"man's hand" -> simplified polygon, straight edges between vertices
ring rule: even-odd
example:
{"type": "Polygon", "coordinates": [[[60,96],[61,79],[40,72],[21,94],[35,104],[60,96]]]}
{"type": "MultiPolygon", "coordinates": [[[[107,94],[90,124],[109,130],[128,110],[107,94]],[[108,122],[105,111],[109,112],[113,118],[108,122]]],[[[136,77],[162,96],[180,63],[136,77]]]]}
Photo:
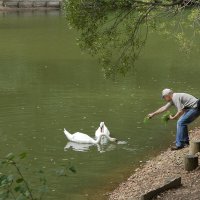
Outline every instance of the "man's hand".
{"type": "Polygon", "coordinates": [[[154,113],[150,113],[150,115],[149,113],[147,117],[150,119],[154,116],[154,113]]]}
{"type": "Polygon", "coordinates": [[[171,120],[173,120],[178,119],[182,114],[183,116],[184,110],[180,110],[182,111],[178,111],[174,116],[170,115],[169,118],[171,120]]]}
{"type": "Polygon", "coordinates": [[[170,115],[169,118],[170,120],[174,120],[175,119],[174,116],[170,115]]]}

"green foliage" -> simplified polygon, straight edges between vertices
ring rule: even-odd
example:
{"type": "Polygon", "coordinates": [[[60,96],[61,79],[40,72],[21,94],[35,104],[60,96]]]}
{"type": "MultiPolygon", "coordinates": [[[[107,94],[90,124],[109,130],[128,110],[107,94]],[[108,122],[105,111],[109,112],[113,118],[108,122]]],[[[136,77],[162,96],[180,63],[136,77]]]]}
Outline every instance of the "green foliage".
{"type": "MultiPolygon", "coordinates": [[[[170,111],[168,111],[161,116],[161,121],[166,124],[167,124],[167,123],[170,119],[170,115],[172,115],[170,111]]],[[[146,116],[143,121],[145,123],[147,123],[148,122],[150,118],[147,116],[146,116]]]]}
{"type": "MultiPolygon", "coordinates": [[[[24,200],[37,200],[41,199],[41,195],[39,198],[34,197],[33,192],[28,181],[25,178],[19,165],[20,160],[26,158],[26,153],[24,152],[17,156],[12,153],[9,153],[5,158],[1,159],[0,166],[3,173],[1,173],[0,178],[0,199],[3,200],[9,199],[24,200]],[[7,169],[12,169],[11,172],[7,169]]],[[[41,180],[41,175],[40,178],[41,180]]]]}
{"type": "Polygon", "coordinates": [[[147,116],[146,116],[143,121],[143,123],[147,123],[149,121],[149,117],[147,116]]]}
{"type": "Polygon", "coordinates": [[[26,158],[27,154],[28,153],[24,152],[20,154],[19,157],[21,159],[22,159],[26,158]]]}
{"type": "Polygon", "coordinates": [[[66,0],[65,5],[66,15],[70,28],[74,28],[78,31],[80,35],[77,42],[81,49],[98,58],[103,67],[103,72],[107,78],[119,73],[124,75],[134,67],[134,65],[140,54],[142,49],[145,45],[149,32],[156,32],[163,35],[167,38],[174,39],[180,47],[180,50],[188,54],[190,53],[192,47],[193,47],[196,34],[199,34],[200,10],[197,6],[199,5],[199,1],[188,1],[191,3],[184,2],[181,0],[165,0],[161,1],[147,0],[142,1],[132,0],[134,1],[120,0],[116,1],[108,0],[99,1],[95,0],[66,0]],[[190,9],[185,9],[189,6],[190,4],[190,9]]]}
{"type": "Polygon", "coordinates": [[[77,172],[74,166],[71,166],[68,168],[72,173],[76,173],[77,172]]]}
{"type": "Polygon", "coordinates": [[[163,122],[166,124],[170,119],[170,115],[172,115],[170,111],[167,111],[166,113],[162,115],[161,120],[163,122]]]}
{"type": "MultiPolygon", "coordinates": [[[[48,191],[47,181],[43,170],[40,170],[36,171],[36,174],[39,182],[39,186],[37,188],[33,188],[30,184],[30,180],[24,176],[25,169],[21,166],[24,166],[20,162],[27,157],[26,151],[16,156],[12,153],[7,154],[4,159],[0,159],[0,167],[1,171],[0,176],[0,200],[12,200],[10,199],[19,200],[42,200],[44,196],[48,191]]],[[[63,165],[61,169],[57,170],[57,174],[61,176],[67,176],[68,171],[69,172],[76,173],[76,170],[74,166],[70,163],[66,165],[63,165]]]]}

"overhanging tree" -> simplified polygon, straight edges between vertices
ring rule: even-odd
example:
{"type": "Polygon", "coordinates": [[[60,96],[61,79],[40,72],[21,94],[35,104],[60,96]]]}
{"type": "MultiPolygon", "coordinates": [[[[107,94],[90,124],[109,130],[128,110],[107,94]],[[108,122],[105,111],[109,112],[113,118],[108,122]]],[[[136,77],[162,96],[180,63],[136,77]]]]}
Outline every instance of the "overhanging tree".
{"type": "Polygon", "coordinates": [[[90,0],[67,0],[65,5],[66,15],[70,26],[77,29],[80,33],[80,35],[77,42],[82,49],[88,51],[90,54],[98,57],[102,65],[106,77],[109,77],[118,73],[125,74],[132,68],[146,42],[149,31],[156,31],[164,35],[168,38],[172,37],[180,44],[180,49],[186,51],[184,52],[189,53],[197,35],[200,33],[199,29],[200,21],[200,0],[140,0],[90,0]]]}

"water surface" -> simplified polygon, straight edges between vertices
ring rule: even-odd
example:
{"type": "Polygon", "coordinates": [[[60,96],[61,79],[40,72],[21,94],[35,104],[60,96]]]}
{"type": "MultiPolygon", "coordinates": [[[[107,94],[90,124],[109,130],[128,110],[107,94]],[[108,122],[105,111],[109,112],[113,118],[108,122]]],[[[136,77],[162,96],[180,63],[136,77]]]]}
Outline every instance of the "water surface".
{"type": "MultiPolygon", "coordinates": [[[[150,34],[149,41],[138,62],[136,70],[125,77],[119,77],[114,80],[105,80],[97,61],[88,55],[82,54],[76,44],[76,32],[67,28],[65,18],[58,12],[32,12],[24,13],[17,13],[0,14],[0,42],[1,46],[0,51],[0,136],[1,156],[11,152],[19,153],[24,151],[28,152],[27,164],[32,170],[41,168],[45,171],[50,189],[46,200],[55,199],[77,200],[94,199],[106,199],[105,192],[112,189],[140,164],[151,156],[169,146],[174,139],[175,129],[175,121],[166,126],[157,118],[144,125],[143,120],[145,115],[163,104],[160,93],[163,88],[170,87],[177,91],[185,91],[200,97],[199,82],[200,65],[197,52],[192,53],[191,58],[186,58],[184,54],[178,52],[178,48],[173,41],[168,41],[160,36],[150,34]],[[63,133],[64,127],[72,133],[78,131],[86,133],[92,136],[99,125],[99,121],[104,121],[108,127],[112,136],[122,141],[117,144],[111,143],[102,146],[90,145],[79,145],[68,142],[63,133]],[[69,173],[68,177],[59,177],[55,175],[55,169],[62,165],[70,162],[78,169],[76,174],[69,173]]],[[[33,177],[31,171],[27,176],[33,177]]]]}

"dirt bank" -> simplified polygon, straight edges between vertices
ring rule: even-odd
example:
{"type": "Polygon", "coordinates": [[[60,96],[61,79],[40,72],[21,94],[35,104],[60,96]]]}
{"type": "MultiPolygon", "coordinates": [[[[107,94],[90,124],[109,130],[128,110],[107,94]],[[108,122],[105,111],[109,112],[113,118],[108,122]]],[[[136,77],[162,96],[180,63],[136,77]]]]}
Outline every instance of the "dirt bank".
{"type": "MultiPolygon", "coordinates": [[[[110,194],[109,199],[112,200],[135,200],[140,199],[140,196],[150,190],[156,188],[166,180],[166,179],[181,176],[183,185],[181,188],[167,191],[156,198],[157,199],[170,200],[174,199],[175,200],[195,200],[200,199],[200,169],[196,169],[195,171],[189,173],[184,170],[183,159],[184,155],[189,152],[189,147],[178,151],[172,151],[169,149],[162,153],[160,155],[149,161],[140,168],[136,169],[134,174],[128,178],[128,180],[121,184],[110,194]]],[[[197,128],[190,132],[190,140],[200,140],[200,128],[197,128]]]]}

